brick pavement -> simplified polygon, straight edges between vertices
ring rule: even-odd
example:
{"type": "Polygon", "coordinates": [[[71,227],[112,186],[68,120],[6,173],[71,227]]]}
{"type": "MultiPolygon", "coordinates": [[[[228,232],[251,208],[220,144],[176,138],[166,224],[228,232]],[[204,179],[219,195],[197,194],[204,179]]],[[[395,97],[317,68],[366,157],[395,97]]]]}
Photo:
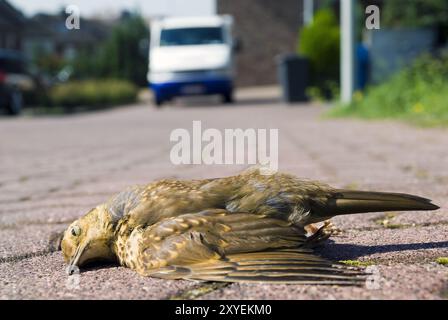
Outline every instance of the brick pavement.
{"type": "Polygon", "coordinates": [[[51,233],[62,229],[73,220],[126,186],[168,177],[183,178],[202,178],[236,174],[242,166],[173,166],[169,160],[170,143],[169,134],[175,128],[191,128],[193,120],[201,120],[205,128],[279,128],[280,170],[290,172],[305,178],[321,180],[338,187],[407,192],[431,198],[443,208],[435,212],[418,212],[398,213],[387,216],[380,213],[339,217],[333,220],[342,231],[319,253],[334,260],[356,260],[375,265],[379,272],[378,289],[351,287],[249,284],[233,284],[196,296],[201,299],[306,299],[371,298],[390,299],[398,298],[439,299],[448,297],[448,267],[435,263],[437,257],[448,256],[448,131],[443,129],[420,129],[392,121],[366,122],[355,120],[332,120],[321,118],[323,107],[305,105],[289,107],[277,102],[274,89],[257,89],[241,92],[239,105],[227,106],[200,100],[200,107],[191,103],[180,103],[158,110],[146,104],[126,106],[112,110],[68,116],[5,118],[0,119],[0,285],[0,299],[43,298],[109,298],[154,299],[179,297],[202,291],[199,283],[143,278],[130,270],[116,266],[100,266],[86,270],[80,274],[80,289],[72,288],[65,273],[62,256],[47,244],[51,233]]]}

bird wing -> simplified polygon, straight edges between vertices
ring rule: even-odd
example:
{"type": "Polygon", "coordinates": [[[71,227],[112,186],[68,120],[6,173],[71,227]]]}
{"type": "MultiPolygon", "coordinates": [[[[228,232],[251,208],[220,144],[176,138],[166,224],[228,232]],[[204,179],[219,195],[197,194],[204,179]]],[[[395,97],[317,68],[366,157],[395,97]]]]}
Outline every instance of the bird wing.
{"type": "Polygon", "coordinates": [[[359,270],[335,264],[314,254],[312,250],[303,246],[306,241],[304,230],[296,228],[288,222],[259,215],[244,213],[231,213],[225,210],[214,209],[167,219],[141,231],[136,266],[137,271],[144,275],[170,279],[182,279],[212,281],[243,282],[254,282],[324,284],[354,284],[361,279],[359,270]]]}

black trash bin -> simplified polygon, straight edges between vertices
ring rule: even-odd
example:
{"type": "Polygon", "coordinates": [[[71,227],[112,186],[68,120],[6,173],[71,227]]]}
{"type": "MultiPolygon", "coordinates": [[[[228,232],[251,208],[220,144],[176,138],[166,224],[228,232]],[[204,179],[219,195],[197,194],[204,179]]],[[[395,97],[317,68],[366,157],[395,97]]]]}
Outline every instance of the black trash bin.
{"type": "Polygon", "coordinates": [[[282,88],[283,96],[284,101],[288,103],[307,101],[306,90],[308,84],[308,80],[309,60],[303,57],[293,54],[286,54],[288,55],[283,55],[278,58],[278,76],[279,82],[282,88]]]}

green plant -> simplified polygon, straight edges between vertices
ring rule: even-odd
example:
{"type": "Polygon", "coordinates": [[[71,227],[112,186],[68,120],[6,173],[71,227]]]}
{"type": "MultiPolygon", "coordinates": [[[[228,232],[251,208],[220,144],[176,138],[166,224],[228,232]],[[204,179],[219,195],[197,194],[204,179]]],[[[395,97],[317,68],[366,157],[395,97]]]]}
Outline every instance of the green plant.
{"type": "Polygon", "coordinates": [[[355,94],[353,102],[348,105],[341,105],[331,110],[329,114],[333,116],[356,116],[369,119],[384,118],[401,118],[422,125],[448,125],[448,53],[436,59],[428,55],[423,56],[415,61],[413,65],[399,72],[382,84],[369,88],[365,95],[359,93],[355,94]]]}
{"type": "Polygon", "coordinates": [[[444,0],[396,0],[392,1],[385,1],[382,9],[384,25],[388,27],[431,27],[437,25],[448,25],[448,1],[444,0]]]}
{"type": "Polygon", "coordinates": [[[136,100],[138,92],[138,88],[128,81],[109,79],[105,79],[101,80],[74,81],[58,85],[53,88],[50,93],[50,98],[54,106],[59,107],[72,108],[81,106],[91,108],[107,106],[133,102],[136,100]]]}
{"type": "Polygon", "coordinates": [[[318,88],[323,91],[318,95],[330,96],[333,90],[334,84],[338,82],[339,75],[340,45],[340,34],[339,25],[335,15],[331,9],[324,9],[317,11],[312,22],[301,31],[298,52],[309,59],[311,67],[311,85],[318,88]]]}
{"type": "Polygon", "coordinates": [[[371,261],[367,261],[351,260],[343,260],[338,262],[349,266],[358,267],[366,267],[370,266],[374,264],[375,263],[371,261]]]}
{"type": "Polygon", "coordinates": [[[147,45],[149,37],[149,31],[146,22],[139,14],[133,13],[121,19],[120,23],[113,27],[110,36],[104,43],[100,44],[96,52],[85,51],[80,53],[73,62],[73,66],[75,71],[75,77],[79,79],[96,78],[116,78],[128,80],[137,85],[142,86],[146,85],[147,61],[147,45]]]}
{"type": "Polygon", "coordinates": [[[324,98],[322,91],[319,87],[312,86],[310,86],[306,88],[306,94],[309,99],[314,102],[318,102],[319,103],[324,101],[325,100],[325,96],[324,98]]]}
{"type": "Polygon", "coordinates": [[[50,53],[46,50],[42,44],[33,44],[31,48],[31,57],[30,61],[32,66],[36,68],[41,73],[51,76],[55,76],[68,62],[62,56],[55,53],[50,53]]]}

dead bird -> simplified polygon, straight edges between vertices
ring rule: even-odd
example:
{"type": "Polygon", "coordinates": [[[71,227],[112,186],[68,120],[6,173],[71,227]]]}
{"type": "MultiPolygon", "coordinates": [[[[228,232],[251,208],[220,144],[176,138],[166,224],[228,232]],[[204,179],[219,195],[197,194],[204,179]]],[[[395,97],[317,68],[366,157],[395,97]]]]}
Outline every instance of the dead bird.
{"type": "Polygon", "coordinates": [[[182,279],[212,281],[294,283],[318,284],[353,284],[360,273],[356,270],[333,263],[313,253],[313,247],[324,242],[332,234],[332,224],[325,221],[338,215],[372,212],[439,209],[429,199],[407,194],[345,190],[336,189],[318,182],[302,180],[290,174],[278,173],[263,176],[258,169],[250,169],[237,176],[192,181],[162,180],[142,186],[131,187],[91,210],[84,216],[72,223],[64,233],[61,246],[64,257],[68,264],[68,273],[72,274],[76,268],[95,260],[112,260],[137,271],[140,275],[171,279],[182,279]],[[320,222],[326,222],[319,229],[314,225],[320,222]]]}

